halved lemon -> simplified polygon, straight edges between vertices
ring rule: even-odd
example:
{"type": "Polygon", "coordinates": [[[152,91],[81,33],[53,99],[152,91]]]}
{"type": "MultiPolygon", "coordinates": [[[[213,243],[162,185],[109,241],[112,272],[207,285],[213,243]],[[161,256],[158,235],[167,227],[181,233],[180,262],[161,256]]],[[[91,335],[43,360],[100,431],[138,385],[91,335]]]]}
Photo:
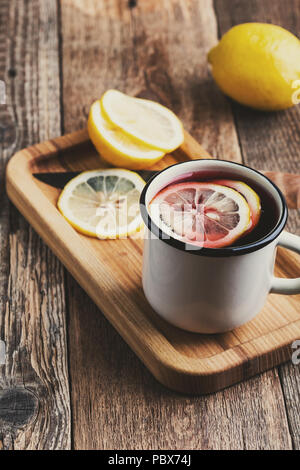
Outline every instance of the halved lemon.
{"type": "Polygon", "coordinates": [[[148,100],[131,97],[116,90],[109,90],[101,97],[101,104],[105,117],[132,139],[139,143],[141,143],[164,152],[168,152],[172,151],[181,145],[184,139],[183,127],[180,121],[172,111],[158,103],[148,100]]]}
{"type": "Polygon", "coordinates": [[[128,170],[120,169],[99,169],[101,170],[86,171],[74,178],[66,185],[61,194],[58,201],[58,207],[61,213],[72,226],[80,232],[84,234],[102,239],[126,238],[139,230],[142,226],[142,221],[139,209],[139,200],[140,194],[145,184],[144,180],[136,173],[128,170]]]}
{"type": "Polygon", "coordinates": [[[185,182],[172,184],[160,191],[152,200],[149,207],[151,217],[161,230],[168,235],[187,243],[209,248],[219,248],[231,245],[246,232],[250,223],[250,208],[245,198],[237,191],[228,187],[207,182],[185,182]]]}
{"type": "Polygon", "coordinates": [[[152,148],[142,143],[138,143],[125,134],[109,120],[105,118],[100,103],[100,99],[92,104],[89,115],[88,122],[88,132],[91,140],[101,156],[110,163],[118,167],[123,167],[134,169],[143,169],[151,166],[158,161],[164,156],[164,152],[152,148]]]}

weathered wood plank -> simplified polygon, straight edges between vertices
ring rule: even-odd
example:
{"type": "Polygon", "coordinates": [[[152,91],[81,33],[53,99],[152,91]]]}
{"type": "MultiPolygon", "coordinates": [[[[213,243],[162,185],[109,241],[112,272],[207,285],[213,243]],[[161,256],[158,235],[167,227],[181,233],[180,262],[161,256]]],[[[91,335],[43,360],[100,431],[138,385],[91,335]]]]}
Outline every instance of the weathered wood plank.
{"type": "MultiPolygon", "coordinates": [[[[276,370],[214,395],[198,398],[180,396],[166,390],[154,380],[70,276],[68,282],[69,329],[69,353],[72,394],[74,448],[98,448],[119,449],[124,448],[195,449],[290,448],[291,446],[279,378],[276,370]]],[[[171,107],[182,119],[186,128],[213,154],[240,161],[241,155],[229,103],[215,87],[208,73],[206,53],[217,40],[217,27],[212,0],[166,1],[161,2],[142,0],[130,9],[128,3],[115,0],[110,2],[90,0],[64,0],[61,4],[63,40],[63,94],[65,131],[73,131],[85,125],[90,104],[108,88],[117,88],[126,92],[155,99],[171,107]]]]}
{"type": "MultiPolygon", "coordinates": [[[[288,417],[289,425],[290,432],[294,449],[300,449],[299,421],[300,411],[300,403],[299,399],[300,393],[300,380],[299,365],[294,365],[290,362],[279,367],[279,374],[281,381],[283,389],[285,399],[286,409],[288,417]]],[[[293,350],[291,350],[292,355],[293,350]]]]}
{"type": "Polygon", "coordinates": [[[7,106],[0,106],[0,163],[1,167],[0,264],[0,338],[5,344],[5,364],[0,363],[0,449],[64,449],[70,447],[70,406],[68,381],[65,313],[64,272],[62,266],[13,206],[9,204],[4,192],[4,167],[10,156],[19,149],[28,145],[60,134],[60,102],[57,6],[56,0],[44,1],[2,0],[0,8],[0,78],[5,79],[7,87],[7,106]]]}
{"type": "MultiPolygon", "coordinates": [[[[231,105],[236,119],[238,133],[240,138],[242,155],[246,163],[258,169],[273,170],[280,170],[286,172],[298,172],[300,160],[299,144],[300,140],[300,105],[283,112],[267,113],[250,110],[231,101],[231,105]]],[[[256,0],[249,2],[245,0],[232,1],[214,0],[218,19],[220,34],[224,34],[232,25],[250,21],[270,22],[286,28],[299,37],[300,23],[300,0],[289,0],[284,2],[269,0],[260,1],[256,0]]],[[[300,420],[299,401],[300,367],[290,364],[280,366],[279,371],[288,416],[290,433],[292,438],[293,446],[298,449],[300,448],[299,431],[300,420]]],[[[289,210],[288,230],[294,233],[300,234],[300,215],[299,210],[289,210]]]]}
{"type": "Polygon", "coordinates": [[[282,424],[287,424],[283,406],[278,406],[282,399],[276,370],[267,373],[213,395],[198,397],[189,397],[171,392],[160,385],[151,375],[87,297],[78,293],[78,286],[72,281],[69,292],[70,304],[70,315],[76,319],[70,322],[70,334],[74,339],[71,349],[73,357],[71,366],[74,430],[74,447],[81,449],[250,449],[290,448],[290,439],[282,424]],[[76,354],[76,348],[82,350],[81,354],[76,354]],[[83,320],[75,313],[79,310],[83,320]]]}

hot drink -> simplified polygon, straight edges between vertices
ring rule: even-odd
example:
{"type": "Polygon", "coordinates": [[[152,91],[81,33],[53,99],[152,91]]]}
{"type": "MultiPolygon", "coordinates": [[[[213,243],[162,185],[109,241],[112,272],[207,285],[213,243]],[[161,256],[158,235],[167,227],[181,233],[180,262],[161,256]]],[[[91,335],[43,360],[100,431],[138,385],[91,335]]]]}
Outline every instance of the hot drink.
{"type": "Polygon", "coordinates": [[[155,195],[150,204],[150,210],[152,218],[159,226],[165,234],[190,244],[210,248],[221,248],[227,246],[242,246],[255,243],[270,233],[277,223],[279,218],[277,206],[269,193],[260,185],[245,178],[241,179],[227,171],[215,171],[211,170],[187,173],[172,181],[155,195]]]}

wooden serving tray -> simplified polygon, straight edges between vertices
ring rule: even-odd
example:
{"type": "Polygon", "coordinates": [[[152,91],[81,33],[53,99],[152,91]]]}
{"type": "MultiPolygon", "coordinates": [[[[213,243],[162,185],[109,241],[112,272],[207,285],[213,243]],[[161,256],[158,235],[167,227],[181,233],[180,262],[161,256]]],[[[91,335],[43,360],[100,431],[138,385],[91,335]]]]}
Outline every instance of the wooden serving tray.
{"type": "MultiPolygon", "coordinates": [[[[24,149],[13,156],[7,167],[7,193],[12,201],[45,241],[125,340],[158,380],[169,388],[186,393],[210,393],[240,381],[290,359],[292,354],[291,343],[296,339],[300,339],[300,296],[269,295],[268,301],[261,313],[253,320],[245,325],[225,334],[207,335],[188,333],[168,324],[155,313],[145,299],[141,284],[143,239],[110,240],[100,241],[79,234],[69,225],[56,208],[59,190],[37,180],[31,174],[39,172],[94,169],[108,166],[99,157],[89,140],[86,131],[80,131],[24,149]]],[[[161,161],[154,168],[163,168],[175,162],[196,158],[209,158],[208,154],[189,134],[185,133],[185,142],[181,148],[161,161]]],[[[289,251],[279,248],[275,270],[278,276],[298,277],[300,272],[300,257],[289,251]]],[[[295,192],[287,195],[294,206],[299,199],[295,192]]]]}

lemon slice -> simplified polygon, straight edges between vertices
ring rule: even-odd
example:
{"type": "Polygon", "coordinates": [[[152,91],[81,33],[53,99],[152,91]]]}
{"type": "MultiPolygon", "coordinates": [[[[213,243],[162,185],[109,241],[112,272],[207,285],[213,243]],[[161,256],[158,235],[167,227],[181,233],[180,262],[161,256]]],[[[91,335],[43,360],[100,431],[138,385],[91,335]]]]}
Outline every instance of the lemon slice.
{"type": "Polygon", "coordinates": [[[231,188],[217,184],[197,182],[173,183],[160,191],[150,203],[150,213],[153,220],[167,235],[180,240],[200,247],[213,248],[220,248],[231,245],[246,232],[250,223],[250,208],[245,198],[237,191],[231,188]]]}
{"type": "Polygon", "coordinates": [[[126,238],[142,228],[142,221],[139,209],[139,200],[140,194],[145,184],[144,180],[136,173],[128,170],[120,169],[102,169],[100,170],[86,171],[74,178],[66,185],[61,194],[58,201],[58,207],[61,213],[72,226],[80,232],[84,234],[102,239],[126,238]]]}
{"type": "Polygon", "coordinates": [[[110,121],[138,143],[139,142],[164,152],[171,152],[183,143],[184,137],[182,124],[175,114],[167,108],[157,103],[152,101],[128,96],[116,90],[109,90],[101,97],[101,105],[105,115],[110,121]]]}
{"type": "Polygon", "coordinates": [[[257,225],[260,219],[261,213],[261,203],[260,198],[256,192],[247,184],[241,181],[226,179],[221,180],[215,180],[211,181],[212,183],[230,187],[234,189],[243,195],[247,201],[250,208],[251,216],[251,225],[246,233],[248,233],[254,229],[257,225]]]}
{"type": "Polygon", "coordinates": [[[143,169],[151,166],[158,161],[164,156],[164,152],[152,148],[142,143],[138,143],[134,141],[108,120],[104,117],[99,100],[92,104],[89,115],[88,122],[88,129],[89,137],[100,154],[103,158],[115,166],[136,169],[143,169]]]}

